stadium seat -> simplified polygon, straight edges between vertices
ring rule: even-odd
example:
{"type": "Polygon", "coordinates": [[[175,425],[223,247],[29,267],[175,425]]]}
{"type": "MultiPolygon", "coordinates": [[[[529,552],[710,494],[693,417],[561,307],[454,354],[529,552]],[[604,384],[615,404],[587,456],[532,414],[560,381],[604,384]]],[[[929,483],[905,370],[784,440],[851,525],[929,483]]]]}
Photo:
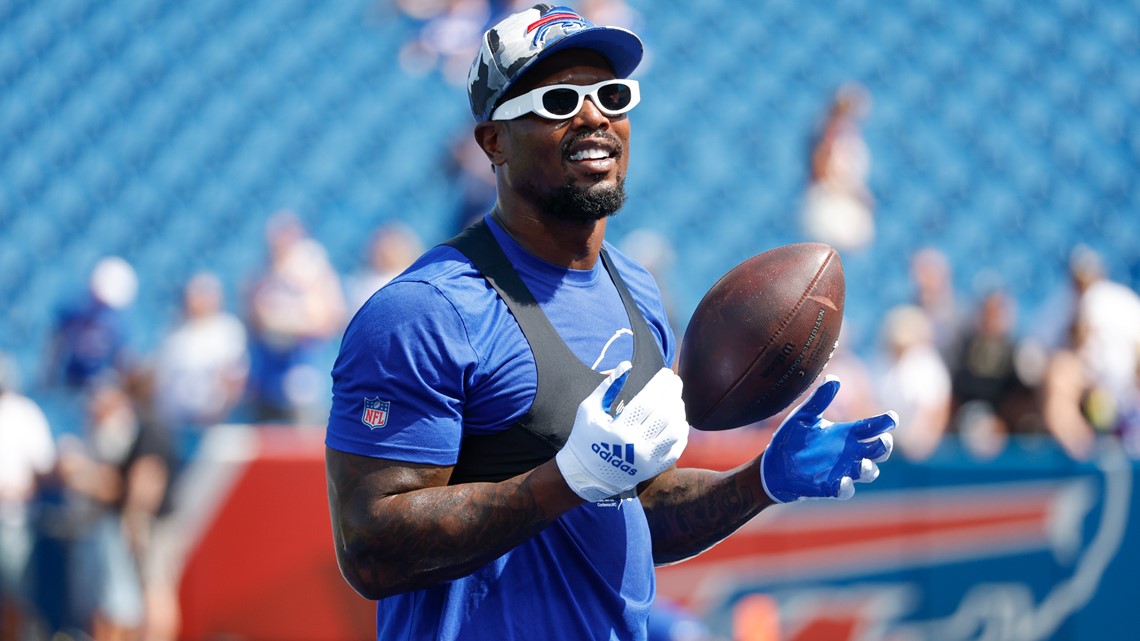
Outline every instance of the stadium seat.
{"type": "MultiPolygon", "coordinates": [[[[629,201],[614,229],[655,226],[673,239],[681,265],[672,288],[682,318],[717,275],[758,248],[801,239],[797,216],[805,186],[808,144],[833,90],[845,81],[861,81],[872,93],[873,107],[862,127],[872,155],[871,188],[877,199],[875,245],[851,263],[852,275],[875,282],[850,300],[848,312],[870,334],[881,310],[907,296],[907,274],[892,261],[935,239],[962,270],[987,269],[1009,274],[1026,314],[1063,275],[1063,258],[1076,238],[1097,243],[1135,288],[1140,278],[1140,230],[1134,222],[1140,131],[1132,121],[1140,96],[1140,6],[1127,0],[1080,0],[878,3],[862,0],[827,5],[774,0],[744,10],[717,0],[667,12],[637,0],[651,63],[639,72],[645,99],[635,114],[629,201]]],[[[194,269],[216,269],[231,290],[260,264],[265,217],[283,206],[299,209],[344,270],[356,265],[363,237],[383,219],[407,219],[432,245],[450,233],[458,192],[443,167],[455,132],[471,126],[463,88],[450,83],[439,70],[413,76],[399,67],[398,54],[420,25],[368,0],[328,3],[311,0],[202,0],[191,3],[109,0],[102,2],[0,3],[0,170],[0,295],[20,309],[54,309],[39,288],[77,284],[102,252],[119,251],[147,273],[137,307],[151,329],[167,321],[177,283],[194,269]]],[[[25,370],[33,372],[47,328],[40,312],[21,312],[15,321],[0,317],[0,349],[15,351],[25,370]]]]}

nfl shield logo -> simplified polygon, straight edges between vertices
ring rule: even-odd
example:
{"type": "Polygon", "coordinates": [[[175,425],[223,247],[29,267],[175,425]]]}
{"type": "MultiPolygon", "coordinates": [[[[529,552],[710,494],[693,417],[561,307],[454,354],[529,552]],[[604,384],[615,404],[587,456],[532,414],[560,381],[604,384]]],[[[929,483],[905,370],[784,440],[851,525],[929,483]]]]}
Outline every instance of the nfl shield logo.
{"type": "Polygon", "coordinates": [[[362,421],[372,429],[384,427],[388,421],[390,402],[386,401],[382,401],[378,398],[365,398],[362,421]]]}

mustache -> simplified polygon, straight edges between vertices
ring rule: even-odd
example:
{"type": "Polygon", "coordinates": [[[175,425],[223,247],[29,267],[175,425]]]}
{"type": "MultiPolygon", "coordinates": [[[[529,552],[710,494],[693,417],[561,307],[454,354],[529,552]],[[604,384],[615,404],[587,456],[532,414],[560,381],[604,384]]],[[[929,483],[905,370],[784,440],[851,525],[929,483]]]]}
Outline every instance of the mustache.
{"type": "Polygon", "coordinates": [[[577,134],[562,144],[561,151],[564,157],[569,154],[569,150],[573,145],[586,140],[603,140],[611,144],[614,149],[615,156],[620,156],[624,155],[624,147],[621,141],[614,135],[605,131],[598,130],[594,131],[584,131],[577,134]]]}

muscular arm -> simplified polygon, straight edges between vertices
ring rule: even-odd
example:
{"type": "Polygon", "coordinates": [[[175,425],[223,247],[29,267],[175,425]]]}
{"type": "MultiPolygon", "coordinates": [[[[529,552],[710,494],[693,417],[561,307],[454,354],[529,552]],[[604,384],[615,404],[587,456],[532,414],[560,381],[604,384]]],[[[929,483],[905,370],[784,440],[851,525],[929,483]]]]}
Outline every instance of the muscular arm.
{"type": "Polygon", "coordinates": [[[699,554],[725,538],[765,508],[774,503],[761,486],[760,461],[759,457],[732,470],[723,472],[685,468],[671,468],[648,482],[642,488],[639,495],[647,516],[653,542],[654,561],[657,565],[674,563],[699,554]]]}
{"type": "Polygon", "coordinates": [[[466,575],[535,535],[564,513],[583,502],[566,484],[553,460],[517,477],[498,483],[475,483],[446,486],[452,468],[363,457],[326,448],[326,476],[337,558],[342,573],[351,586],[365,598],[376,599],[407,591],[424,588],[466,575]]]}

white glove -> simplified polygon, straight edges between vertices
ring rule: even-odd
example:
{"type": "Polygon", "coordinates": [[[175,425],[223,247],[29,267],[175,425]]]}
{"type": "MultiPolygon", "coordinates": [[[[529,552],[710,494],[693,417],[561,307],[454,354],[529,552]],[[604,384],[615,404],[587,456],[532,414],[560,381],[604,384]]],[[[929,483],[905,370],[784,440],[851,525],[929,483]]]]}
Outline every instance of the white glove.
{"type": "Polygon", "coordinates": [[[681,396],[682,380],[668,368],[662,368],[630,402],[613,418],[608,412],[609,406],[620,390],[632,365],[625,360],[579,405],[574,425],[565,445],[555,457],[559,470],[572,490],[586,501],[595,502],[620,494],[657,475],[674,464],[686,447],[689,429],[681,396]]]}

